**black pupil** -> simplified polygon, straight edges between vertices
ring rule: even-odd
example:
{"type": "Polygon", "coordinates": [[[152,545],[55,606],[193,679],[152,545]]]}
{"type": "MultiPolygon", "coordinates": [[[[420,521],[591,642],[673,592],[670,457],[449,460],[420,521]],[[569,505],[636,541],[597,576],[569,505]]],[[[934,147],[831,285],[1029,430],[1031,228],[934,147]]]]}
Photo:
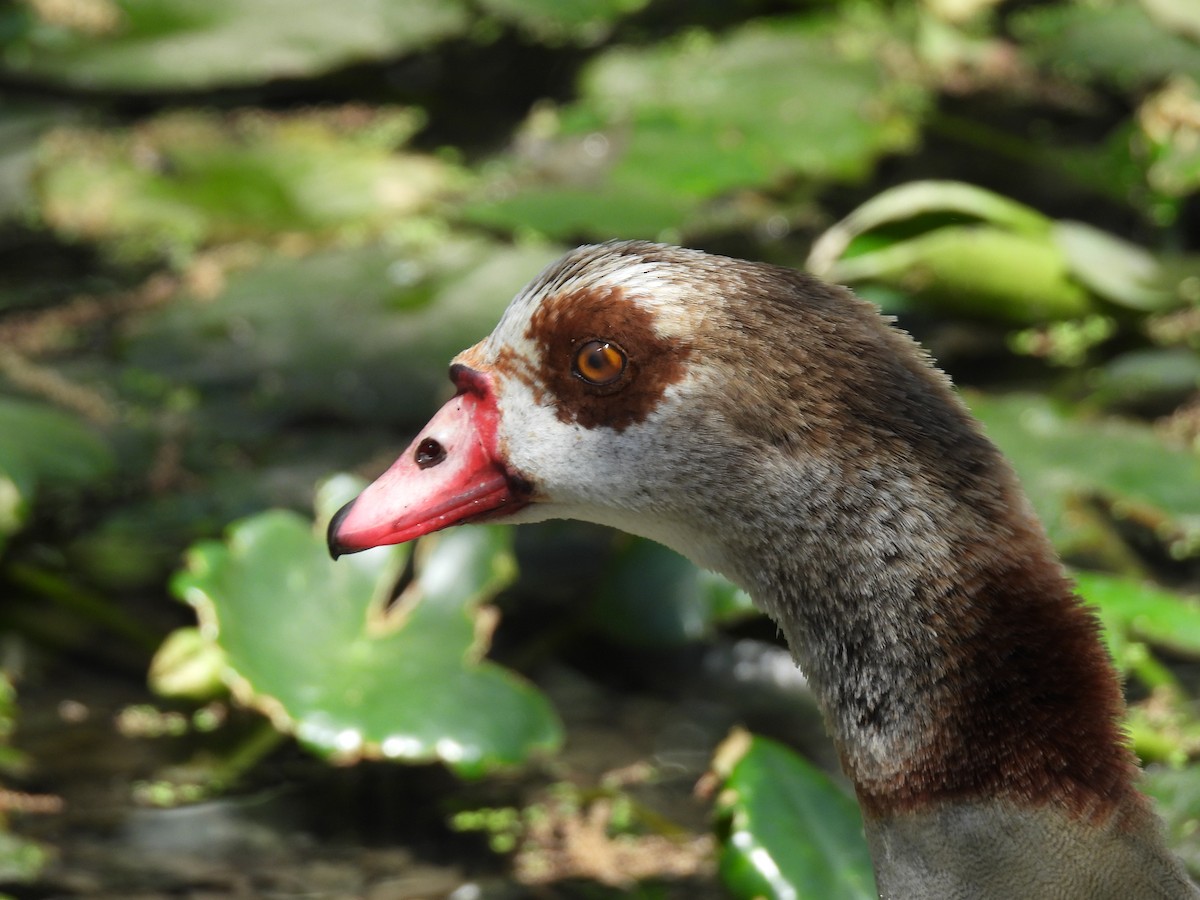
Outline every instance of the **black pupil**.
{"type": "Polygon", "coordinates": [[[415,460],[419,468],[424,469],[437,465],[446,458],[445,448],[437,441],[431,438],[425,438],[418,446],[415,452],[415,460]]]}
{"type": "Polygon", "coordinates": [[[607,345],[601,344],[595,347],[588,356],[588,367],[592,370],[604,375],[611,368],[608,357],[606,353],[607,345]]]}

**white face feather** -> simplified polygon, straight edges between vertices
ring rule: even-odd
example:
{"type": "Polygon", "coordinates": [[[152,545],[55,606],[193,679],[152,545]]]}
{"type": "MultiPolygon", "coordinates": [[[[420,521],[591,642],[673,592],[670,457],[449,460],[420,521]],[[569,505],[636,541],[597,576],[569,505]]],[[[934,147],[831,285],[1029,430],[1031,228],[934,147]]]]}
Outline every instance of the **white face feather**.
{"type": "Polygon", "coordinates": [[[658,436],[674,433],[670,416],[681,389],[670,388],[662,408],[640,423],[621,432],[560,422],[551,407],[537,403],[532,391],[516,379],[507,379],[498,384],[498,400],[503,411],[498,429],[499,443],[506,450],[509,464],[519,473],[533,473],[536,502],[515,514],[509,521],[524,523],[560,518],[595,522],[663,543],[708,569],[728,570],[712,523],[683,519],[671,513],[678,507],[671,495],[688,491],[689,461],[676,442],[664,443],[658,436]]]}
{"type": "Polygon", "coordinates": [[[557,518],[579,519],[607,525],[661,542],[709,568],[726,568],[711,529],[683,524],[671,511],[684,505],[671,495],[686,492],[694,479],[685,445],[676,440],[678,419],[703,372],[693,369],[665,388],[660,399],[641,421],[619,429],[565,421],[548,390],[508,370],[505,361],[518,358],[533,370],[543,365],[543,348],[533,336],[535,313],[552,297],[586,293],[604,294],[615,289],[651,314],[654,336],[668,343],[688,337],[704,326],[706,304],[677,279],[678,264],[612,254],[606,247],[583,247],[536,279],[512,301],[490,336],[455,360],[494,374],[500,420],[496,431],[508,465],[534,483],[536,502],[507,519],[520,524],[557,518]]]}

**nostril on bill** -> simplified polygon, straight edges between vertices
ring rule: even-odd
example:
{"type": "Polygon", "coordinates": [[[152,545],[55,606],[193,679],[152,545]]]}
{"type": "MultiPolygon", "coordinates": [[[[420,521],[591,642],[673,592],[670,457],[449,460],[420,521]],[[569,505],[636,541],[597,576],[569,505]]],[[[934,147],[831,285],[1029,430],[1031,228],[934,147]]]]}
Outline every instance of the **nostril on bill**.
{"type": "Polygon", "coordinates": [[[414,454],[415,461],[420,469],[426,469],[440,464],[446,457],[446,451],[442,444],[433,438],[425,438],[417,447],[414,454]]]}

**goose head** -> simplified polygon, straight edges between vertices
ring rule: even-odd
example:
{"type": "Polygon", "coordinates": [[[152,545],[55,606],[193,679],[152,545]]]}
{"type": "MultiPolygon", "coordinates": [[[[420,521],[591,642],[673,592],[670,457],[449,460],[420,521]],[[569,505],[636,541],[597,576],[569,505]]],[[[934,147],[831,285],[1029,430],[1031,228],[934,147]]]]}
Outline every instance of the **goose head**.
{"type": "MultiPolygon", "coordinates": [[[[798,539],[813,553],[812,568],[840,567],[850,547],[885,556],[911,531],[942,527],[912,510],[886,509],[897,493],[926,490],[925,508],[945,503],[947,492],[966,492],[955,500],[986,501],[948,461],[963,459],[965,468],[981,466],[993,455],[939,374],[906,336],[888,327],[871,305],[798,272],[654,244],[627,242],[580,248],[544,272],[515,298],[490,336],[454,359],[449,374],[458,391],[389,470],[336,516],[329,533],[334,553],[403,541],[450,525],[502,517],[513,524],[576,517],[655,539],[752,589],[763,587],[764,553],[794,554],[798,539]],[[930,393],[945,403],[930,408],[930,393]]],[[[927,556],[937,542],[931,539],[918,551],[927,556]]]]}
{"type": "Polygon", "coordinates": [[[1119,728],[1124,703],[1094,619],[1074,595],[1012,471],[917,343],[848,291],[791,270],[641,241],[582,247],[552,265],[515,297],[490,336],[453,359],[449,374],[458,391],[388,470],[334,517],[328,541],[334,555],[410,539],[451,525],[495,519],[517,523],[576,517],[657,540],[742,585],[779,624],[813,689],[863,809],[882,897],[1198,896],[1165,846],[1147,802],[1135,789],[1136,767],[1119,728]]]}

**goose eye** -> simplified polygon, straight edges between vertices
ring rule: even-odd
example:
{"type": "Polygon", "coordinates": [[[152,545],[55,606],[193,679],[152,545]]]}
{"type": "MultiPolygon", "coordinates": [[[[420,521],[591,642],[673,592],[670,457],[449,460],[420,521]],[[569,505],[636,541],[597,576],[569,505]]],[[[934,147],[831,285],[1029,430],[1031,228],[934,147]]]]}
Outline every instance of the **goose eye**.
{"type": "Polygon", "coordinates": [[[600,340],[590,340],[582,345],[576,352],[573,365],[573,374],[594,385],[608,385],[614,383],[624,373],[627,360],[624,351],[615,344],[600,340]]]}

